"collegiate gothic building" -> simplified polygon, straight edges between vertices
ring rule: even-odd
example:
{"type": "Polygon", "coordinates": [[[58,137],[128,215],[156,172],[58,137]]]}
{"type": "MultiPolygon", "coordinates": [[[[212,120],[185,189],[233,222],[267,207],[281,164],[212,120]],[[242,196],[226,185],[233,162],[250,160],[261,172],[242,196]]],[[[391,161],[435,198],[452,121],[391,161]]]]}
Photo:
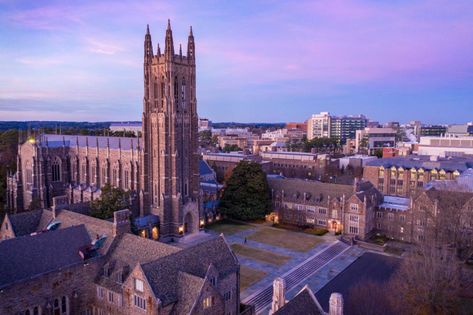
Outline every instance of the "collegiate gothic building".
{"type": "Polygon", "coordinates": [[[70,136],[42,134],[30,138],[18,148],[17,173],[8,176],[8,206],[16,211],[22,211],[29,208],[51,208],[53,198],[59,196],[67,196],[71,208],[81,205],[87,205],[89,201],[100,197],[100,188],[107,183],[130,192],[130,207],[145,229],[144,234],[167,241],[186,234],[198,231],[202,216],[200,203],[198,141],[198,119],[196,105],[195,59],[195,47],[192,27],[188,37],[187,56],[182,55],[182,48],[175,54],[171,27],[169,21],[166,32],[164,53],[162,55],[159,45],[154,55],[150,32],[147,27],[144,44],[144,76],[143,123],[142,138],[83,136],[70,136]]]}

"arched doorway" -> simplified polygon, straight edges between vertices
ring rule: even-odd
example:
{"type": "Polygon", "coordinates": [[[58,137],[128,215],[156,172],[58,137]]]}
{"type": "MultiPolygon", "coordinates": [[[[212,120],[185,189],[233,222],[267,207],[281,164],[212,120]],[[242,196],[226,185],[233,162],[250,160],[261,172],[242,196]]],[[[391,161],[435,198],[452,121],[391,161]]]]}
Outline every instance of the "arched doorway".
{"type": "Polygon", "coordinates": [[[194,220],[191,213],[189,212],[185,215],[184,220],[184,234],[194,233],[193,229],[194,225],[194,220]]]}

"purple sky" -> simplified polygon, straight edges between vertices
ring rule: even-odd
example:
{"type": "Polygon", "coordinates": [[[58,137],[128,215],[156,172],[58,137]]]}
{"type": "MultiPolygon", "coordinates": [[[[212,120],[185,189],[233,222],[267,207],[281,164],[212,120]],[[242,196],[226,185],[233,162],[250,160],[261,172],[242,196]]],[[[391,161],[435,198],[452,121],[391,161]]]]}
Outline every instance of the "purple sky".
{"type": "Polygon", "coordinates": [[[404,0],[376,1],[174,1],[80,1],[80,6],[58,1],[18,1],[0,0],[0,120],[140,120],[142,107],[142,65],[144,32],[149,22],[154,46],[163,42],[167,18],[171,18],[176,51],[180,42],[185,48],[189,25],[193,26],[196,42],[198,98],[199,114],[214,121],[302,121],[318,111],[329,111],[335,114],[365,114],[377,121],[397,120],[404,122],[413,119],[436,123],[464,122],[473,120],[473,1],[404,0]]]}

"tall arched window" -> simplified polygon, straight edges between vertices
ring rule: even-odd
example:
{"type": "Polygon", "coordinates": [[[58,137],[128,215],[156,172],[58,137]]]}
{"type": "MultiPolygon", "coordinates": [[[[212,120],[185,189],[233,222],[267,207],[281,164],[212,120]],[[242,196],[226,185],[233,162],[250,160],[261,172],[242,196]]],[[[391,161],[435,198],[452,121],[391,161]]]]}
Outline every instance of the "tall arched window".
{"type": "Polygon", "coordinates": [[[129,181],[129,171],[130,170],[126,169],[124,171],[124,183],[123,187],[124,189],[128,189],[130,188],[129,181]]]}
{"type": "Polygon", "coordinates": [[[185,78],[182,79],[181,90],[181,98],[184,103],[186,99],[186,83],[185,78]]]}
{"type": "Polygon", "coordinates": [[[51,168],[52,168],[52,181],[55,182],[60,181],[61,179],[61,165],[60,160],[56,158],[56,159],[53,160],[51,168]]]}
{"type": "Polygon", "coordinates": [[[178,79],[179,78],[175,77],[174,82],[174,96],[175,100],[178,100],[178,79]]]}
{"type": "Polygon", "coordinates": [[[117,185],[118,187],[118,170],[115,166],[112,171],[112,186],[116,187],[117,185]]]}

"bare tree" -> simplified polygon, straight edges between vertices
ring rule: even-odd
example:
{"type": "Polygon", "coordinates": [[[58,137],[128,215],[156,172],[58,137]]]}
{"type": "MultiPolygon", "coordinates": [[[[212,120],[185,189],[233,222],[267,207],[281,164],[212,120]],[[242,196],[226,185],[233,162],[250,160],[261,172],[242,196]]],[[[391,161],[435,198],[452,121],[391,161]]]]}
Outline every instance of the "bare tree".
{"type": "Polygon", "coordinates": [[[368,280],[364,280],[350,288],[347,294],[347,302],[346,309],[353,315],[376,315],[380,314],[387,315],[394,314],[389,295],[391,294],[385,285],[379,282],[368,280]]]}
{"type": "Polygon", "coordinates": [[[435,199],[434,207],[423,206],[418,217],[425,222],[423,227],[425,239],[419,242],[403,261],[399,270],[393,277],[389,286],[392,293],[392,304],[396,309],[396,313],[405,314],[461,314],[461,294],[464,287],[473,280],[470,273],[465,267],[464,258],[471,254],[473,241],[471,232],[472,214],[471,199],[473,195],[464,193],[439,191],[434,190],[429,192],[431,198],[435,199]]]}

